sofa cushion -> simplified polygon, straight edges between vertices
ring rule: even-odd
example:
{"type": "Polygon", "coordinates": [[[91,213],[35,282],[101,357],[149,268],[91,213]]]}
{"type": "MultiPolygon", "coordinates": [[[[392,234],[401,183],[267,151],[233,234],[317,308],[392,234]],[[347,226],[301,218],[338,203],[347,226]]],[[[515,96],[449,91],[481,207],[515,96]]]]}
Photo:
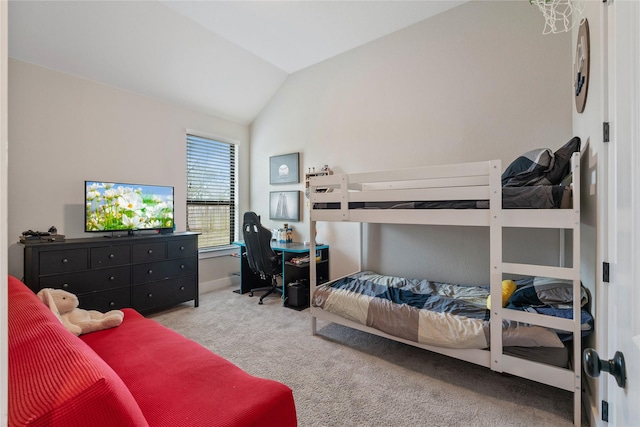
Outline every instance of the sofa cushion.
{"type": "Polygon", "coordinates": [[[24,284],[14,277],[8,277],[8,426],[146,426],[147,422],[128,389],[113,370],[87,345],[64,328],[60,321],[24,284]]]}
{"type": "Polygon", "coordinates": [[[123,309],[125,316],[123,323],[117,328],[97,332],[79,337],[90,346],[117,372],[133,394],[151,426],[295,426],[297,422],[291,388],[278,382],[252,376],[211,351],[131,309],[123,309]]]}

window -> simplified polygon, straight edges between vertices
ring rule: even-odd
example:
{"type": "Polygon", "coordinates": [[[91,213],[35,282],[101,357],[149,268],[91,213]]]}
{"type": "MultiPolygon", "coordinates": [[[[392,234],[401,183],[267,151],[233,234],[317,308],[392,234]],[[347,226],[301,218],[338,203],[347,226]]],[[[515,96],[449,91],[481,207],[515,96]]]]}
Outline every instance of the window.
{"type": "Polygon", "coordinates": [[[236,172],[235,161],[236,145],[198,136],[187,134],[187,230],[201,233],[198,240],[199,249],[209,249],[228,246],[233,242],[235,229],[235,178],[236,172]]]}

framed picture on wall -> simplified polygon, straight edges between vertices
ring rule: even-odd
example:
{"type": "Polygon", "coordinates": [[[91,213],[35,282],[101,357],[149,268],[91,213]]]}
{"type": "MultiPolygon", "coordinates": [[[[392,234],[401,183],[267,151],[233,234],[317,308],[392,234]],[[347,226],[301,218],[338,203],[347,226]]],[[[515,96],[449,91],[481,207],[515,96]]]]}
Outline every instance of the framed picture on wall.
{"type": "Polygon", "coordinates": [[[269,203],[269,218],[272,220],[279,220],[296,222],[300,220],[300,191],[275,191],[270,192],[269,203]]]}
{"type": "Polygon", "coordinates": [[[270,185],[284,184],[299,183],[299,152],[270,157],[270,185]]]}

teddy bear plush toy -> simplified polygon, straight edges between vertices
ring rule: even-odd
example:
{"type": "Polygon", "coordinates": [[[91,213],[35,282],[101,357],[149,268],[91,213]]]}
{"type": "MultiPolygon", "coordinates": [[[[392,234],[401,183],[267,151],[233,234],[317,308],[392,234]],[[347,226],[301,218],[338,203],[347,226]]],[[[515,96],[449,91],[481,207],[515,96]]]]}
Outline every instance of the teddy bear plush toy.
{"type": "Polygon", "coordinates": [[[51,310],[60,320],[67,330],[77,336],[83,334],[119,326],[124,318],[124,313],[120,310],[112,310],[104,313],[94,310],[86,310],[78,308],[79,302],[76,295],[60,289],[45,288],[40,290],[37,295],[51,310]]]}

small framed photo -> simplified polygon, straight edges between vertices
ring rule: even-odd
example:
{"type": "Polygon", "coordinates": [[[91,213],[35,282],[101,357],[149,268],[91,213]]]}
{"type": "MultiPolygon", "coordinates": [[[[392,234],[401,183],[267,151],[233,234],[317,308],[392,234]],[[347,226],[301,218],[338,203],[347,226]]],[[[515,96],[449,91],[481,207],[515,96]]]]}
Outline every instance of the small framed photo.
{"type": "Polygon", "coordinates": [[[270,192],[269,205],[269,218],[272,220],[283,220],[296,222],[300,220],[300,191],[275,191],[270,192]]]}
{"type": "Polygon", "coordinates": [[[299,153],[294,153],[270,157],[270,185],[284,184],[299,183],[299,153]]]}

